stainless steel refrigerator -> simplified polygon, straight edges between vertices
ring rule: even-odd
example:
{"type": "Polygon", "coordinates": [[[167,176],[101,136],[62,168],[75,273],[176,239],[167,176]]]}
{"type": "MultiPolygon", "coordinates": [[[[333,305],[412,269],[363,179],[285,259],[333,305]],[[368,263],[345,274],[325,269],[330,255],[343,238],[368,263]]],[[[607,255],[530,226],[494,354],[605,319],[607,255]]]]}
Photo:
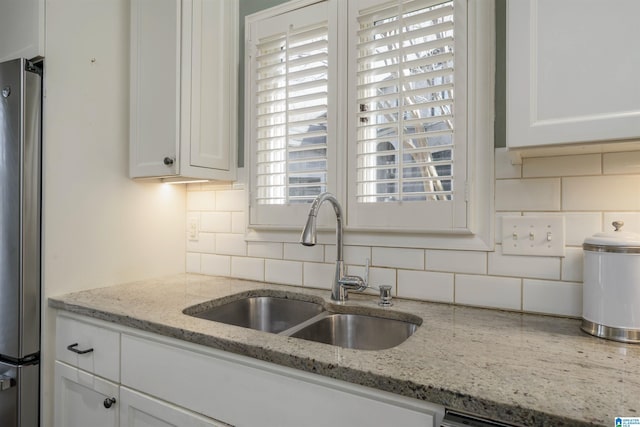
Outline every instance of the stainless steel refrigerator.
{"type": "Polygon", "coordinates": [[[0,63],[0,335],[0,425],[8,427],[18,426],[23,427],[37,426],[39,419],[39,387],[41,264],[40,260],[41,200],[41,108],[42,74],[40,69],[23,58],[0,63]]]}

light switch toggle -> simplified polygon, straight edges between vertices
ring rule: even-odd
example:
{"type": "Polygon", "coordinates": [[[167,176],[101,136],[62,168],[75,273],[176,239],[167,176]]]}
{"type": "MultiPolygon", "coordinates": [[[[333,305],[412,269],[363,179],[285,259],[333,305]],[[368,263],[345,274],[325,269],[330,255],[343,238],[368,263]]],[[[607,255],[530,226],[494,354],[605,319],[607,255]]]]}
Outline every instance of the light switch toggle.
{"type": "Polygon", "coordinates": [[[553,241],[552,240],[552,234],[551,232],[547,232],[546,240],[549,242],[553,241]]]}

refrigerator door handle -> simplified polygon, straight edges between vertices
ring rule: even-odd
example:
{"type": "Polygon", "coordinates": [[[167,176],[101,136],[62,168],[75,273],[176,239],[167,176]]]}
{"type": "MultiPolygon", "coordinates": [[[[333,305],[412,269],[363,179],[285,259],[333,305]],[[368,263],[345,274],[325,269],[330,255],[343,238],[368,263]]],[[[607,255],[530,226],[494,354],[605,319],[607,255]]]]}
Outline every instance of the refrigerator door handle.
{"type": "Polygon", "coordinates": [[[8,390],[9,389],[15,386],[16,386],[16,381],[15,379],[8,376],[2,375],[0,375],[0,391],[8,390]]]}
{"type": "Polygon", "coordinates": [[[67,349],[77,354],[85,354],[93,352],[94,350],[95,349],[91,348],[84,350],[80,350],[76,348],[79,344],[77,343],[75,343],[68,346],[67,345],[67,349]]]}

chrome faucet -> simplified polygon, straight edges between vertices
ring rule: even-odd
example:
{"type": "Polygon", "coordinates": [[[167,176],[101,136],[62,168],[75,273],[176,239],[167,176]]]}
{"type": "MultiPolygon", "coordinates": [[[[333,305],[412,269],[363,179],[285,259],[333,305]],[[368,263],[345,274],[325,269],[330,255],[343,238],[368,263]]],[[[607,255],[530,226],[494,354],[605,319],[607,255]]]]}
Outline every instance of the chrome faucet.
{"type": "Polygon", "coordinates": [[[328,201],[331,203],[336,214],[337,225],[336,226],[336,250],[337,254],[336,267],[331,290],[331,300],[338,302],[345,302],[348,298],[348,290],[361,291],[367,289],[368,269],[368,264],[364,279],[358,276],[347,276],[344,272],[343,247],[343,216],[342,209],[338,201],[332,193],[324,192],[317,196],[311,206],[306,224],[301,234],[300,243],[305,246],[314,246],[317,242],[317,237],[316,222],[319,209],[323,202],[328,201]]]}

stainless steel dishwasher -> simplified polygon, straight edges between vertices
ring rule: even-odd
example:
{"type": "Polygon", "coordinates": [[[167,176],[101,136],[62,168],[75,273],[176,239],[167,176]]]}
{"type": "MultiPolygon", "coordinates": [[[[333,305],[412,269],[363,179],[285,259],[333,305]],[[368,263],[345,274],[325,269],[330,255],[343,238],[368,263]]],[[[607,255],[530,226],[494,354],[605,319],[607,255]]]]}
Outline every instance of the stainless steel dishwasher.
{"type": "Polygon", "coordinates": [[[447,410],[443,419],[439,427],[516,427],[513,425],[499,422],[468,414],[465,414],[447,410]]]}

